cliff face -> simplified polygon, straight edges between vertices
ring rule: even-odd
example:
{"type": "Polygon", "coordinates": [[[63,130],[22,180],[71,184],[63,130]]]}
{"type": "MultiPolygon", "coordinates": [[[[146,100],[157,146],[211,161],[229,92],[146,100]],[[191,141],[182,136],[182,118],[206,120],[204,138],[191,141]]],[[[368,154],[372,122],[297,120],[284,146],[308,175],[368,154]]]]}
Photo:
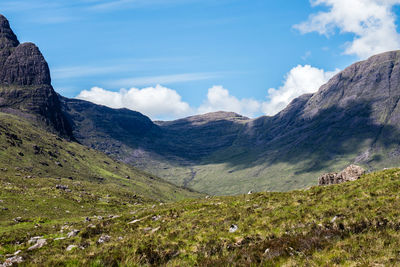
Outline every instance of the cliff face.
{"type": "Polygon", "coordinates": [[[10,27],[9,23],[5,17],[0,14],[0,108],[2,111],[19,114],[23,116],[30,117],[44,123],[49,129],[65,137],[72,138],[72,130],[61,110],[60,102],[57,95],[51,85],[50,71],[47,63],[40,51],[33,43],[26,43],[20,44],[17,38],[10,27]]]}

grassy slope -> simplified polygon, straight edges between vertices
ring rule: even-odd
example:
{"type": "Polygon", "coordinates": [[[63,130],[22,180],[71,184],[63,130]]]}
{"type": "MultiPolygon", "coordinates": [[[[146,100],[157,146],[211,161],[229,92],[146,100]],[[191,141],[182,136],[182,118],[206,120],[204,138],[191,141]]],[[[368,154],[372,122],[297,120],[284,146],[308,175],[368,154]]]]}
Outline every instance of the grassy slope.
{"type": "Polygon", "coordinates": [[[308,190],[283,193],[268,193],[185,201],[160,205],[141,205],[126,207],[118,213],[119,218],[99,220],[95,218],[86,223],[80,218],[75,220],[41,223],[36,229],[32,223],[14,223],[0,237],[0,253],[4,254],[22,250],[21,256],[31,265],[60,265],[77,266],[86,265],[97,266],[121,264],[131,266],[138,265],[161,265],[165,264],[173,266],[204,265],[213,266],[233,264],[247,266],[252,264],[297,266],[374,265],[392,265],[399,262],[400,230],[400,169],[393,169],[367,175],[355,182],[326,187],[313,187],[308,190]],[[45,236],[49,243],[39,250],[27,251],[29,237],[39,235],[45,236]],[[60,232],[62,225],[67,225],[72,229],[82,230],[78,236],[55,242],[56,237],[65,236],[66,232],[60,232]],[[95,243],[103,233],[111,236],[111,241],[101,244],[95,243]],[[81,247],[69,252],[64,251],[71,243],[81,247]],[[239,227],[233,234],[228,231],[233,223],[239,227]],[[140,219],[137,223],[127,224],[134,219],[140,219]]]}
{"type": "MultiPolygon", "coordinates": [[[[144,165],[137,164],[138,167],[153,173],[158,176],[177,185],[184,185],[197,191],[207,193],[211,195],[234,195],[246,193],[251,190],[260,192],[267,191],[276,191],[283,192],[312,186],[317,184],[317,177],[324,173],[334,171],[342,170],[355,160],[357,153],[352,153],[344,156],[335,158],[329,161],[325,162],[325,167],[321,169],[311,169],[305,173],[304,169],[307,169],[312,161],[318,161],[318,157],[314,155],[310,155],[306,157],[299,158],[296,162],[284,161],[272,164],[264,162],[262,157],[250,155],[232,158],[231,163],[210,163],[215,158],[221,157],[217,154],[205,160],[203,164],[195,164],[183,167],[177,163],[160,160],[154,157],[151,161],[146,159],[148,163],[144,165]],[[192,173],[196,174],[192,180],[192,173]]],[[[374,169],[390,166],[397,166],[396,159],[393,163],[388,160],[374,163],[374,169]]],[[[226,156],[230,151],[222,151],[226,156]]],[[[364,164],[359,164],[366,168],[369,168],[364,164]]]]}
{"type": "Polygon", "coordinates": [[[179,188],[127,165],[115,161],[101,153],[73,142],[69,142],[46,132],[19,117],[0,113],[0,199],[4,201],[0,203],[0,233],[3,226],[9,225],[11,219],[20,216],[27,220],[34,221],[36,217],[45,217],[51,219],[72,217],[109,212],[139,203],[174,201],[186,198],[199,196],[199,194],[179,188]],[[60,190],[55,188],[57,184],[68,186],[71,192],[60,190]]]}

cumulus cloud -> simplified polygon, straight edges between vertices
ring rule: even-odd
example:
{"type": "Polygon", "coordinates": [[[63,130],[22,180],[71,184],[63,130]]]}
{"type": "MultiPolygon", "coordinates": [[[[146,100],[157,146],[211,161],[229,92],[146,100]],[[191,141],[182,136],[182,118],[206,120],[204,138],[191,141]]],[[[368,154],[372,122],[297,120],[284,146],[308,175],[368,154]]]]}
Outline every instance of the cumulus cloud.
{"type": "Polygon", "coordinates": [[[221,86],[214,86],[208,90],[207,98],[204,102],[198,109],[198,113],[205,113],[219,111],[226,111],[235,112],[247,116],[252,117],[260,112],[261,104],[260,102],[252,99],[239,99],[234,96],[230,95],[229,91],[221,86]]]}
{"type": "Polygon", "coordinates": [[[400,36],[396,28],[396,17],[392,10],[393,6],[400,4],[400,0],[311,0],[312,6],[324,5],[328,7],[330,11],[312,14],[307,21],[294,26],[302,33],[318,32],[320,34],[328,36],[334,34],[336,29],[339,29],[341,33],[351,33],[355,35],[353,41],[346,44],[344,54],[355,55],[363,59],[375,54],[400,48],[400,36]]]}
{"type": "Polygon", "coordinates": [[[142,89],[132,88],[128,90],[122,89],[116,92],[97,87],[82,91],[76,98],[107,106],[113,108],[126,108],[140,112],[148,116],[153,119],[174,119],[196,114],[201,114],[219,111],[224,111],[235,112],[250,117],[255,117],[263,114],[270,115],[274,115],[287,106],[292,100],[301,95],[307,93],[314,93],[338,71],[326,72],[324,70],[312,67],[308,65],[303,66],[299,65],[291,70],[286,76],[282,86],[277,89],[271,87],[268,91],[268,96],[266,101],[260,101],[249,98],[238,98],[232,95],[229,91],[222,86],[214,86],[208,90],[206,98],[199,107],[191,107],[188,103],[183,101],[181,96],[174,90],[159,85],[142,89]]]}
{"type": "Polygon", "coordinates": [[[285,80],[282,86],[277,89],[271,87],[268,91],[267,101],[262,104],[262,111],[267,115],[273,115],[285,108],[291,101],[302,94],[311,93],[317,92],[320,86],[324,84],[340,70],[325,72],[324,70],[313,67],[309,65],[301,66],[303,65],[299,65],[294,68],[286,75],[285,80]]]}
{"type": "Polygon", "coordinates": [[[140,89],[132,88],[128,90],[122,89],[118,92],[109,91],[98,87],[94,87],[89,90],[82,91],[76,98],[107,106],[113,108],[126,108],[140,112],[154,119],[173,118],[186,116],[192,114],[192,111],[188,103],[184,102],[179,94],[174,90],[158,85],[157,86],[140,89]]]}

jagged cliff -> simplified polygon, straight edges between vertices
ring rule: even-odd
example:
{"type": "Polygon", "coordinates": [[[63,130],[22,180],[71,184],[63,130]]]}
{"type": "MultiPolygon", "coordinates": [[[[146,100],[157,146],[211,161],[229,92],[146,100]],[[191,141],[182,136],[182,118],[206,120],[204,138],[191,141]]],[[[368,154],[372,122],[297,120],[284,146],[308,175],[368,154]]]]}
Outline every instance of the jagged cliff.
{"type": "Polygon", "coordinates": [[[13,32],[8,21],[4,16],[0,15],[0,109],[4,112],[17,114],[34,119],[42,123],[52,131],[65,137],[72,138],[72,130],[64,115],[63,115],[58,97],[51,85],[50,71],[47,63],[37,46],[32,43],[26,43],[20,44],[16,36],[13,32]]]}

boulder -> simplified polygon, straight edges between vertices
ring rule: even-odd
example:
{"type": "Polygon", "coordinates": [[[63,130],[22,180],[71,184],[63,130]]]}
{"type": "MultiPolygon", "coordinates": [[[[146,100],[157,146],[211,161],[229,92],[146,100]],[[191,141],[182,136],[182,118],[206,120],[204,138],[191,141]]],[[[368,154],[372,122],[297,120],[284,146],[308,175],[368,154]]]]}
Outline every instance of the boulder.
{"type": "Polygon", "coordinates": [[[33,250],[41,248],[45,245],[47,244],[47,240],[45,239],[38,239],[36,242],[36,244],[28,248],[28,250],[33,250]]]}
{"type": "Polygon", "coordinates": [[[66,251],[72,251],[72,250],[77,248],[77,246],[75,245],[69,245],[66,249],[66,251]]]}
{"type": "Polygon", "coordinates": [[[74,237],[78,235],[80,231],[78,230],[72,230],[72,231],[68,233],[67,237],[70,238],[74,237]]]}
{"type": "Polygon", "coordinates": [[[365,171],[362,167],[355,165],[351,165],[349,166],[339,173],[326,173],[319,177],[318,181],[320,186],[330,185],[335,184],[340,184],[346,182],[358,180],[364,173],[365,175],[365,171]]]}
{"type": "Polygon", "coordinates": [[[97,243],[100,244],[108,242],[112,239],[111,238],[109,235],[103,235],[98,239],[97,243]]]}

